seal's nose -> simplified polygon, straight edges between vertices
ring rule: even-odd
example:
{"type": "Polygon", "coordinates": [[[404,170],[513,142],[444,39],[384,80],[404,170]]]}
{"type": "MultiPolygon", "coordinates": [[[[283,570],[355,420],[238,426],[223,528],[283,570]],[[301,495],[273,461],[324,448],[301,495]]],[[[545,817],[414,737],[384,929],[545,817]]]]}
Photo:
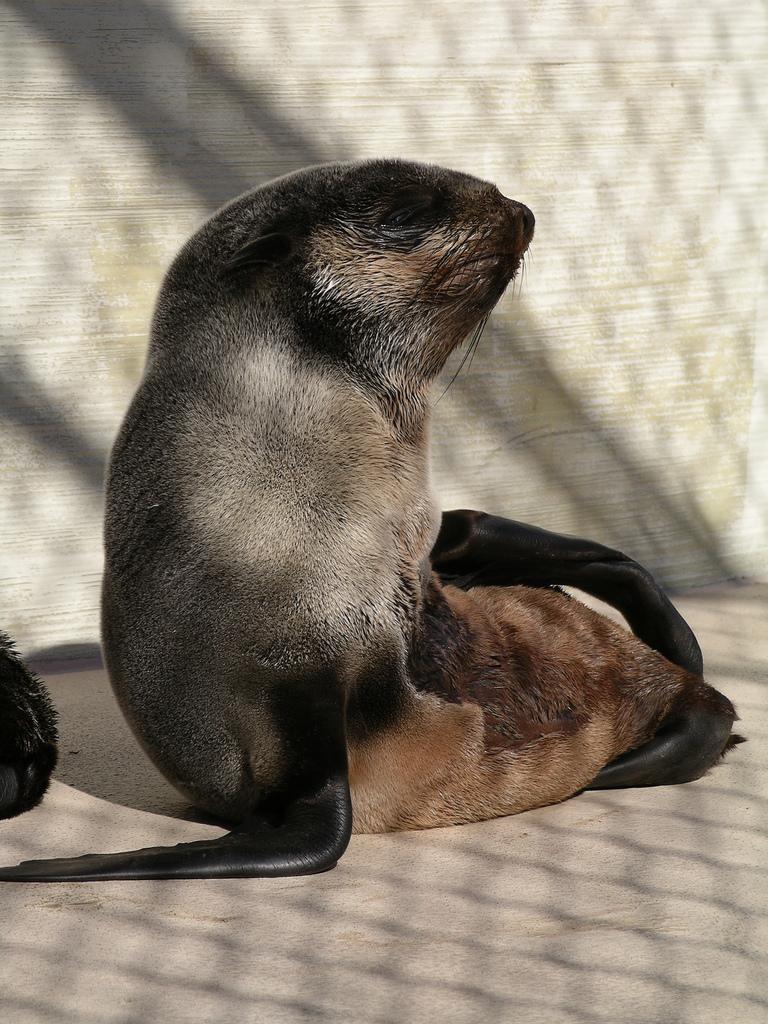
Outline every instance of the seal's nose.
{"type": "Polygon", "coordinates": [[[535,222],[535,218],[533,212],[526,206],[520,203],[520,209],[522,217],[524,233],[527,242],[530,242],[534,234],[535,222]]]}
{"type": "Polygon", "coordinates": [[[507,200],[507,215],[511,223],[514,251],[519,259],[526,251],[533,237],[535,225],[535,218],[533,213],[526,205],[514,200],[507,200]]]}
{"type": "Polygon", "coordinates": [[[534,235],[535,219],[533,212],[524,204],[508,197],[496,191],[496,195],[501,201],[501,208],[500,212],[506,237],[510,244],[511,252],[516,259],[521,259],[528,247],[534,235]]]}

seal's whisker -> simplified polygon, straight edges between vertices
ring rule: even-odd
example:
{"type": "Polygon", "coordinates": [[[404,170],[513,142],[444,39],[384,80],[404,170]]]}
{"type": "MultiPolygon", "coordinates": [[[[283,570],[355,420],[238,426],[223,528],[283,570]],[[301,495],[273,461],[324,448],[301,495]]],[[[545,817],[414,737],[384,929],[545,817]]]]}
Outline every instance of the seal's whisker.
{"type": "Polygon", "coordinates": [[[469,365],[471,368],[472,357],[478,345],[490,313],[487,313],[480,321],[473,330],[465,353],[457,369],[448,384],[443,391],[434,404],[436,406],[441,400],[453,384],[469,358],[469,365]]]}
{"type": "Polygon", "coordinates": [[[487,226],[472,225],[457,232],[452,244],[445,250],[430,272],[423,281],[417,295],[436,280],[446,266],[453,268],[454,265],[461,262],[463,252],[471,245],[473,253],[478,244],[481,244],[492,235],[487,226]]]}
{"type": "Polygon", "coordinates": [[[471,240],[473,232],[465,233],[463,238],[460,234],[454,242],[443,254],[423,280],[417,292],[417,298],[435,280],[446,265],[450,266],[456,258],[457,252],[471,240]]]}
{"type": "Polygon", "coordinates": [[[490,313],[488,313],[483,318],[477,328],[472,347],[468,366],[467,367],[467,373],[470,372],[474,355],[479,346],[480,340],[487,324],[490,313]]]}

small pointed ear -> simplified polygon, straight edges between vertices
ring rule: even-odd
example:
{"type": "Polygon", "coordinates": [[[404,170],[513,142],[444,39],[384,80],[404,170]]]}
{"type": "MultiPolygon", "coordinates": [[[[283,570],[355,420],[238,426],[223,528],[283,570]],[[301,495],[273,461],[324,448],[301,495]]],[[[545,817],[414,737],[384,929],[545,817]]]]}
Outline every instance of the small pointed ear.
{"type": "Polygon", "coordinates": [[[250,241],[236,252],[224,264],[222,268],[222,276],[231,277],[251,270],[255,271],[265,267],[273,267],[287,260],[294,250],[294,243],[291,236],[283,232],[273,232],[261,236],[250,241]]]}

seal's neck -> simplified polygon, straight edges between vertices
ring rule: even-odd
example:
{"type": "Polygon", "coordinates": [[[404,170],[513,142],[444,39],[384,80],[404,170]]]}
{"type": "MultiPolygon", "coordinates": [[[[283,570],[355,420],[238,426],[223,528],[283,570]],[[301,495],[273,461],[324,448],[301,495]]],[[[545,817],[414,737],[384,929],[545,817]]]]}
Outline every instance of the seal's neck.
{"type": "Polygon", "coordinates": [[[364,366],[346,365],[342,370],[350,383],[363,390],[368,398],[375,403],[392,428],[393,436],[401,442],[420,448],[428,446],[429,440],[430,405],[428,384],[411,378],[407,374],[385,373],[379,368],[374,369],[364,366]]]}

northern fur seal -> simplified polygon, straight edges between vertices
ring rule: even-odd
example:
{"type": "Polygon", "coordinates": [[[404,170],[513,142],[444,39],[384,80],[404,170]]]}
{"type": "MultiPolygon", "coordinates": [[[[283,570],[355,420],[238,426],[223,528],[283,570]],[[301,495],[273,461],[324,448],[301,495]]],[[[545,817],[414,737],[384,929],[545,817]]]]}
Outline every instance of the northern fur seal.
{"type": "Polygon", "coordinates": [[[33,862],[0,871],[1,878],[33,880],[292,875],[331,868],[353,832],[430,827],[491,818],[563,799],[587,786],[682,783],[702,775],[729,745],[734,712],[729,701],[702,681],[700,652],[693,635],[645,571],[617,551],[472,511],[438,512],[430,485],[428,459],[429,386],[450,353],[489,313],[516,272],[534,231],[533,214],[488,183],[440,168],[393,161],[318,166],[280,179],[223,207],[182,249],[166,277],[156,309],[146,371],[113,449],[107,496],[102,634],[109,672],[120,705],[152,760],[198,807],[239,825],[221,839],[125,853],[33,862]],[[638,636],[632,635],[547,584],[575,584],[621,607],[638,636]]]}

